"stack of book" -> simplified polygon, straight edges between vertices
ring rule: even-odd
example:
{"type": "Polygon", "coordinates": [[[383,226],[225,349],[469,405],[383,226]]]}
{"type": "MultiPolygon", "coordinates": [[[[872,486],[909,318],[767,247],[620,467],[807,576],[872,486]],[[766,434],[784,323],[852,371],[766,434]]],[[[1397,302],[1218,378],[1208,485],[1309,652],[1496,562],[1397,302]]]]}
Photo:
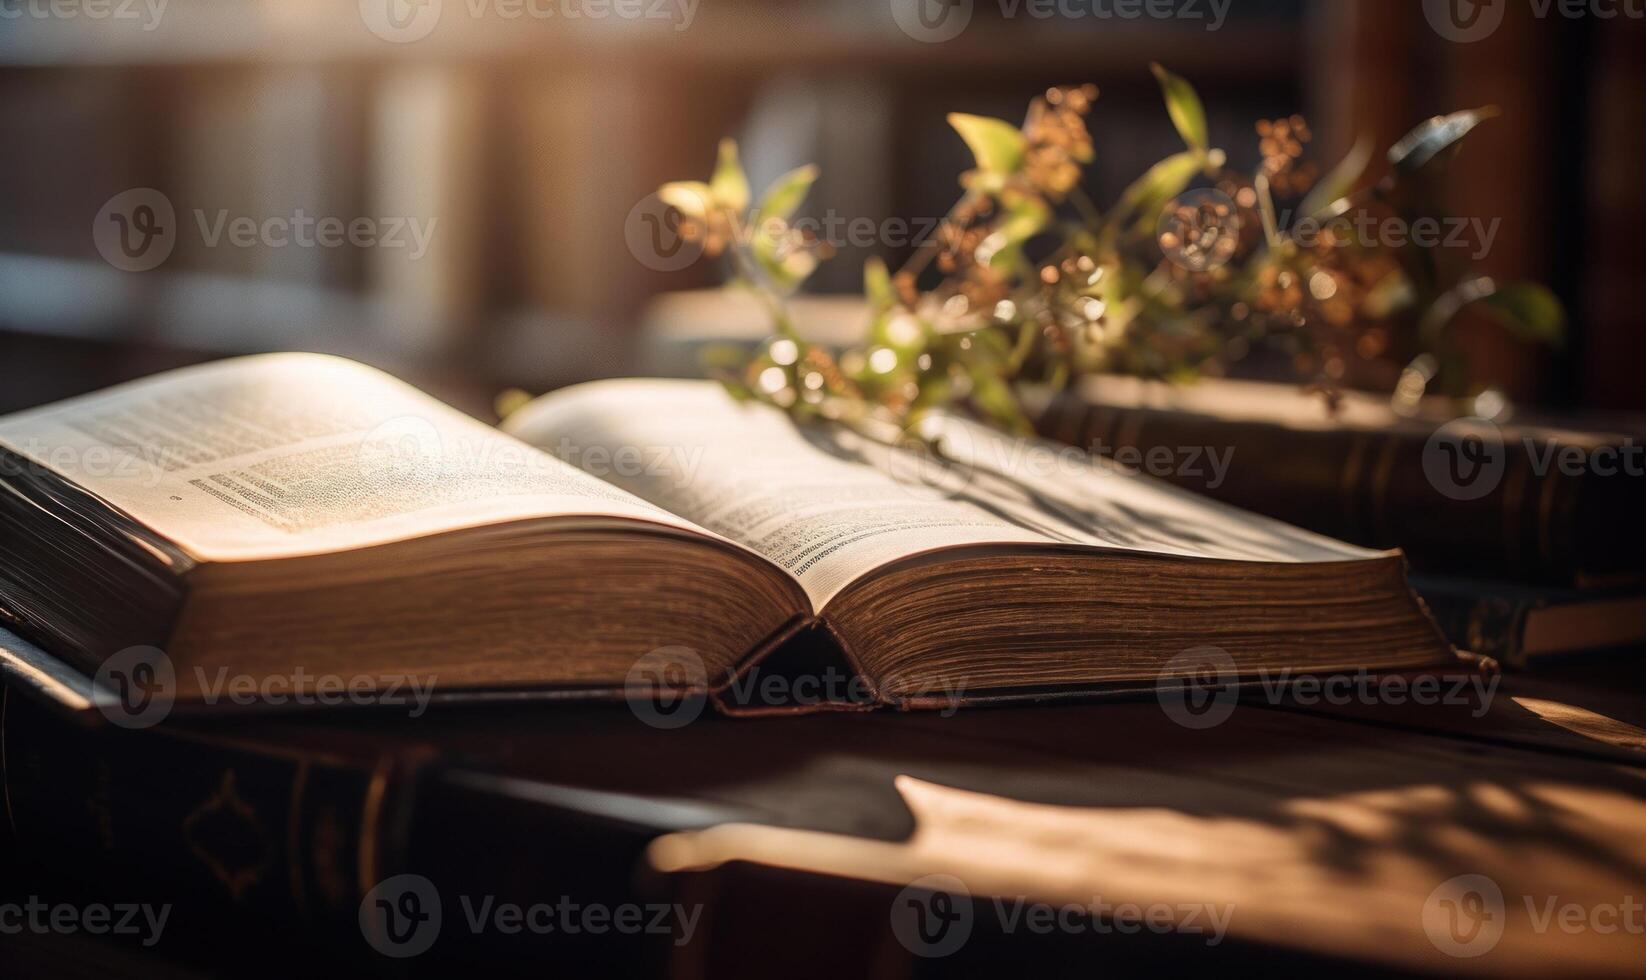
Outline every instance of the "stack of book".
{"type": "Polygon", "coordinates": [[[1381,397],[1350,392],[1333,412],[1322,398],[1289,385],[1219,380],[1181,387],[1122,378],[1096,378],[1037,404],[1041,432],[1218,500],[1367,547],[1402,549],[1414,569],[1413,583],[1454,644],[1516,666],[1550,655],[1621,647],[1646,641],[1646,532],[1637,512],[1646,492],[1646,427],[1628,417],[1458,419],[1438,402],[1425,403],[1413,416],[1397,415],[1381,397]]]}

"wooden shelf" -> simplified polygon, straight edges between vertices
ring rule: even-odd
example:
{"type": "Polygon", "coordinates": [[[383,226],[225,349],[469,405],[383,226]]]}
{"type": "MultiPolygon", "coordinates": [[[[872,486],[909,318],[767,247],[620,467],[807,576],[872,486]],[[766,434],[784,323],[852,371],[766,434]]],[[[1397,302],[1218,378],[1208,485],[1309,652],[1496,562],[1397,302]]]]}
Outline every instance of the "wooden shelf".
{"type": "Polygon", "coordinates": [[[347,61],[454,60],[552,57],[572,61],[637,61],[749,70],[849,67],[854,71],[907,70],[961,71],[1011,68],[1079,72],[1083,77],[1133,75],[1166,51],[1177,69],[1232,78],[1292,78],[1304,31],[1292,21],[1262,19],[1232,23],[1215,32],[1180,25],[1121,21],[1057,22],[1022,18],[1004,23],[976,23],[952,42],[925,45],[902,35],[883,4],[850,11],[821,3],[794,10],[700,4],[685,31],[665,20],[584,20],[472,17],[468,0],[444,0],[442,17],[426,38],[395,44],[374,35],[361,20],[357,3],[292,0],[264,4],[239,0],[170,0],[157,26],[145,31],[137,21],[19,18],[0,34],[0,67],[146,66],[347,61]]]}

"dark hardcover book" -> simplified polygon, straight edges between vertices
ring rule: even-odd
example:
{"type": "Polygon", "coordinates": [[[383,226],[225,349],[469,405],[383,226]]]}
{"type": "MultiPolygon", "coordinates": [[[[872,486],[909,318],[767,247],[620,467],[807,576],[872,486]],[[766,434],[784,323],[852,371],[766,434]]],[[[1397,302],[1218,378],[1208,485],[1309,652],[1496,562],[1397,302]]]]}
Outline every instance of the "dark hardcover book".
{"type": "MultiPolygon", "coordinates": [[[[338,972],[378,971],[401,961],[415,961],[417,975],[441,975],[459,962],[516,967],[545,954],[578,975],[621,975],[651,969],[681,931],[697,927],[693,917],[676,916],[654,928],[553,928],[585,907],[663,909],[669,900],[643,873],[643,849],[660,834],[761,818],[757,810],[653,792],[642,796],[556,785],[498,770],[498,755],[520,740],[542,753],[563,738],[512,738],[485,718],[437,747],[403,724],[366,720],[332,724],[322,716],[254,721],[231,730],[173,722],[144,730],[85,725],[46,702],[0,688],[0,763],[8,812],[0,901],[87,905],[142,909],[125,928],[102,934],[116,949],[175,958],[214,970],[289,975],[291,968],[320,958],[338,972]],[[510,920],[529,909],[549,925],[528,929],[510,920]]],[[[642,724],[619,708],[605,712],[638,727],[642,724]]]]}
{"type": "Polygon", "coordinates": [[[1117,460],[1213,498],[1367,547],[1401,548],[1417,571],[1567,586],[1605,586],[1639,579],[1646,570],[1646,523],[1639,520],[1638,502],[1646,496],[1646,446],[1631,419],[1577,426],[1450,420],[1433,410],[1412,418],[1397,415],[1379,398],[1351,394],[1332,415],[1323,399],[1292,386],[1214,380],[1179,389],[1127,379],[1102,378],[1041,401],[1038,424],[1044,435],[1117,460]]]}
{"type": "MultiPolygon", "coordinates": [[[[1388,970],[1438,972],[1451,960],[1424,941],[1424,897],[1461,866],[1492,877],[1516,895],[1579,887],[1561,867],[1588,868],[1584,894],[1623,895],[1641,848],[1614,829],[1641,806],[1612,758],[1585,758],[1588,739],[1558,726],[1506,729],[1487,757],[1497,712],[1521,710],[1505,697],[1457,743],[1415,724],[1347,724],[1288,711],[1238,710],[1215,735],[1182,726],[1154,703],[965,712],[790,716],[742,723],[710,714],[666,736],[621,705],[443,709],[412,724],[355,713],[167,723],[144,731],[76,726],[74,717],[32,700],[10,699],[4,716],[5,774],[21,851],[53,878],[89,877],[93,894],[175,903],[160,953],[202,963],[214,975],[291,974],[293,959],[320,975],[451,975],[459,966],[502,972],[699,976],[834,975],[937,975],[1028,962],[1050,973],[1086,969],[1096,955],[1141,968],[1186,954],[1209,962],[1318,955],[1388,970]],[[1464,842],[1462,851],[1423,852],[1382,874],[1344,877],[1335,870],[1369,855],[1353,835],[1323,850],[1315,839],[1275,830],[1297,827],[1299,802],[1313,810],[1306,828],[1389,820],[1388,795],[1481,779],[1484,765],[1505,780],[1575,795],[1549,871],[1502,848],[1480,858],[1478,836],[1523,832],[1522,820],[1471,807],[1399,812],[1397,833],[1464,842]],[[1196,930],[1087,929],[1061,940],[1025,925],[1026,906],[1075,904],[1112,921],[1120,903],[1204,902],[1196,930]],[[936,950],[944,934],[916,932],[922,878],[953,873],[971,890],[949,896],[975,913],[973,938],[936,950]],[[557,928],[574,909],[640,907],[660,931],[569,932],[557,928]],[[210,854],[225,869],[262,871],[221,875],[191,847],[185,826],[200,809],[217,814],[210,854]],[[301,883],[329,879],[345,886],[300,908],[301,883]],[[1211,907],[1233,909],[1215,946],[1206,927],[1211,907]],[[197,923],[216,945],[197,952],[184,924],[197,923]],[[357,816],[331,821],[308,816],[329,808],[357,816]],[[325,933],[337,944],[317,953],[306,944],[325,933]],[[224,845],[242,839],[266,839],[265,849],[224,845]]],[[[1529,957],[1542,970],[1572,955],[1518,920],[1497,963],[1529,957]]],[[[1585,964],[1638,964],[1640,937],[1623,932],[1585,964]]]]}
{"type": "Polygon", "coordinates": [[[1638,590],[1562,589],[1416,575],[1413,584],[1448,637],[1456,646],[1516,667],[1525,667],[1542,658],[1565,654],[1607,650],[1646,644],[1646,594],[1638,590]]]}

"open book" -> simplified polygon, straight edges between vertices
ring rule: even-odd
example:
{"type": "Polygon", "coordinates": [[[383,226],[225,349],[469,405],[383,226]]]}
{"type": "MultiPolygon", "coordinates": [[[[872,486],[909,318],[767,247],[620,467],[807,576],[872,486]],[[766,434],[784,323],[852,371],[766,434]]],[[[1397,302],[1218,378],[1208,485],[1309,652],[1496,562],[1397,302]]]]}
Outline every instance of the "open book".
{"type": "Polygon", "coordinates": [[[660,649],[690,649],[707,690],[720,690],[796,630],[821,624],[878,701],[907,706],[1152,686],[1185,650],[1213,645],[1241,672],[1426,669],[1455,657],[1406,585],[1401,555],[1359,549],[1199,498],[1051,443],[1024,442],[954,419],[925,434],[939,453],[912,452],[841,426],[798,427],[772,408],[737,403],[711,382],[625,380],[591,383],[543,397],[496,431],[373,369],[332,357],[293,354],[243,358],[175,372],[0,420],[0,624],[92,676],[107,659],[139,645],[163,648],[175,672],[178,702],[203,701],[213,675],[436,677],[440,691],[623,696],[643,659],[660,649]]]}

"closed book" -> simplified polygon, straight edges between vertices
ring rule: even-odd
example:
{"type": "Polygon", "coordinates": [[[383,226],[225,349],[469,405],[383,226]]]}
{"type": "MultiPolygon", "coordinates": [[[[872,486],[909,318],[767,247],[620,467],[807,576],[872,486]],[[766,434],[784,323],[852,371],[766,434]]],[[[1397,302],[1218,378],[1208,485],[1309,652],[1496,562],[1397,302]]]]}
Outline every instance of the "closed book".
{"type": "Polygon", "coordinates": [[[1121,378],[1098,378],[1040,402],[1041,432],[1219,500],[1367,547],[1401,548],[1419,572],[1568,586],[1608,585],[1637,579],[1646,571],[1646,523],[1639,519],[1637,502],[1646,496],[1646,448],[1630,418],[1495,424],[1481,419],[1453,420],[1435,406],[1413,417],[1398,416],[1382,398],[1350,393],[1333,412],[1322,398],[1292,386],[1217,380],[1178,388],[1121,378]]]}
{"type": "Polygon", "coordinates": [[[1646,594],[1637,589],[1573,589],[1543,588],[1499,582],[1419,576],[1413,582],[1434,617],[1453,644],[1513,667],[1531,666],[1540,659],[1565,654],[1600,651],[1646,644],[1646,594]]]}

